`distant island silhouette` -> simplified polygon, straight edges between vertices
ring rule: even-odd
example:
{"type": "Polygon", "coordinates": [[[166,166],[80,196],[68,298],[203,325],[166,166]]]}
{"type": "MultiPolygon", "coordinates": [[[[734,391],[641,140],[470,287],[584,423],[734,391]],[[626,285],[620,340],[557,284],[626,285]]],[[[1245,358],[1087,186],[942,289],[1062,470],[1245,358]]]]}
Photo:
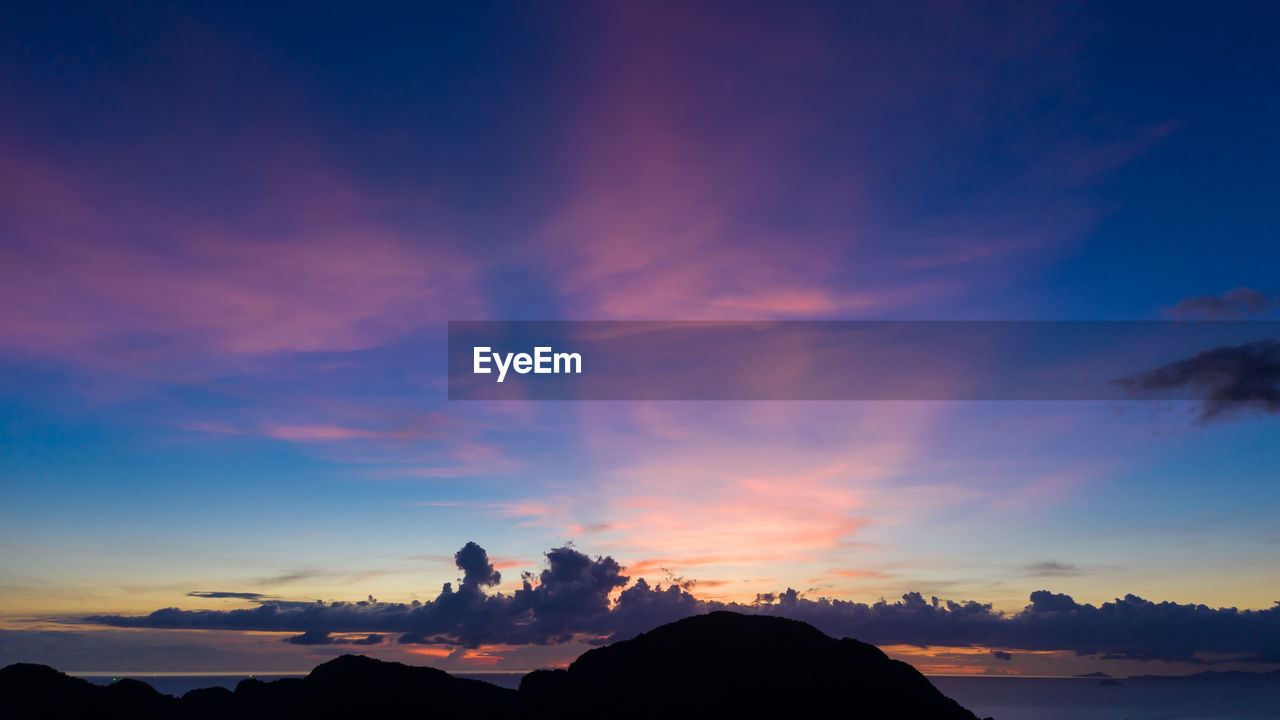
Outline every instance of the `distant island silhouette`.
{"type": "Polygon", "coordinates": [[[189,691],[180,698],[162,694],[143,682],[126,678],[103,687],[43,665],[16,664],[0,669],[0,716],[19,718],[222,718],[357,717],[380,713],[407,713],[427,717],[453,713],[482,718],[646,718],[690,716],[772,718],[801,712],[852,718],[929,718],[935,720],[978,720],[974,714],[941,693],[910,664],[891,659],[874,646],[851,639],[832,639],[807,623],[774,617],[718,612],[685,618],[630,639],[588,651],[564,670],[538,670],[525,675],[516,691],[437,670],[348,654],[318,666],[304,678],[241,681],[234,691],[216,687],[189,691]]]}

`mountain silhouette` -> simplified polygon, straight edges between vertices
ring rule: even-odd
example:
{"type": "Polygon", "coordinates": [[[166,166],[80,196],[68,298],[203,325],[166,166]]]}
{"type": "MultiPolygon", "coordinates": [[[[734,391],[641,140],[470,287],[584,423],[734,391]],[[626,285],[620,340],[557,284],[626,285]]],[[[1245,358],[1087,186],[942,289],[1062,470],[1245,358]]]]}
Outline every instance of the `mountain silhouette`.
{"type": "Polygon", "coordinates": [[[130,717],[149,718],[173,717],[178,701],[170,696],[159,693],[146,683],[131,679],[123,679],[106,686],[100,686],[83,679],[69,676],[45,665],[18,663],[0,669],[0,717],[11,718],[49,719],[130,717]]]}
{"type": "Polygon", "coordinates": [[[523,677],[518,691],[453,676],[443,671],[348,654],[320,665],[304,678],[241,681],[234,691],[223,688],[195,689],[178,698],[162,694],[139,680],[121,680],[103,687],[41,665],[17,664],[0,669],[0,716],[37,719],[88,718],[333,718],[395,713],[431,716],[456,714],[482,718],[514,718],[573,720],[579,718],[648,718],[695,715],[775,718],[781,713],[814,713],[843,718],[929,718],[935,720],[977,720],[973,714],[939,692],[925,677],[906,663],[890,659],[876,647],[850,639],[834,640],[806,623],[779,618],[718,612],[674,622],[633,638],[586,652],[565,670],[537,670],[523,677]]]}
{"type": "Polygon", "coordinates": [[[932,718],[938,720],[977,720],[975,715],[941,693],[911,665],[891,659],[874,646],[851,639],[834,640],[807,623],[775,617],[717,612],[683,619],[630,639],[586,652],[565,670],[539,670],[524,676],[519,695],[547,717],[572,718],[641,718],[677,716],[744,717],[775,717],[819,713],[824,717],[861,718],[932,718]]]}

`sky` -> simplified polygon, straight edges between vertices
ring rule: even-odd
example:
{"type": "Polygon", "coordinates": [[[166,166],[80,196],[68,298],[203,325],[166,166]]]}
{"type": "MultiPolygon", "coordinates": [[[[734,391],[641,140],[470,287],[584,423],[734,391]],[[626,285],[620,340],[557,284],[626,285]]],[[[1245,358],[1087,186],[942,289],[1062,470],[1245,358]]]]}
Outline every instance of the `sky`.
{"type": "Polygon", "coordinates": [[[1280,548],[1276,402],[1209,418],[1188,402],[459,402],[446,399],[446,322],[461,320],[1276,320],[1280,98],[1273,90],[1280,12],[1267,5],[1141,7],[1131,3],[491,3],[375,9],[292,4],[7,4],[0,12],[0,644],[0,663],[35,660],[73,671],[298,671],[350,650],[455,669],[525,669],[568,662],[585,648],[720,606],[793,616],[879,644],[932,672],[1033,674],[1162,673],[1280,667],[1280,548]]]}

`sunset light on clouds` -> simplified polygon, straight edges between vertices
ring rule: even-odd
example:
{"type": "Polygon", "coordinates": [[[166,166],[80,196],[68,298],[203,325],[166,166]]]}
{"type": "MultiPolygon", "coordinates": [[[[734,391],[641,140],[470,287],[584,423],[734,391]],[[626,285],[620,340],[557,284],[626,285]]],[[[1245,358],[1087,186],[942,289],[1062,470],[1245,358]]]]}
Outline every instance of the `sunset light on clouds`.
{"type": "MultiPolygon", "coordinates": [[[[1277,410],[1266,398],[1207,422],[1194,402],[952,401],[449,401],[446,322],[468,320],[1277,320],[1275,182],[1274,13],[1257,6],[1209,19],[1102,4],[847,5],[756,3],[575,4],[557,16],[536,3],[419,8],[395,20],[381,13],[276,7],[13,7],[0,11],[0,449],[0,658],[80,671],[297,671],[347,651],[452,669],[519,670],[565,665],[587,649],[685,616],[722,608],[802,619],[835,636],[854,633],[928,673],[1054,675],[1280,669],[1277,410]],[[1112,621],[1132,611],[1153,634],[1192,628],[1169,649],[1112,621]]],[[[814,371],[799,346],[783,356],[762,353],[741,374],[762,388],[814,371]]]]}

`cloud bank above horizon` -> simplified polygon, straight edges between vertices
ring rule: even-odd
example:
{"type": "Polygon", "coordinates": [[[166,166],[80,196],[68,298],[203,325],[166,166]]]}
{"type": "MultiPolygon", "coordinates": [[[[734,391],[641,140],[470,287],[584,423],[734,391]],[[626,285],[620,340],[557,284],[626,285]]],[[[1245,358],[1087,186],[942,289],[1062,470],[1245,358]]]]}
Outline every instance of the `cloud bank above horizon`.
{"type": "Polygon", "coordinates": [[[463,577],[456,589],[448,582],[433,601],[389,604],[372,598],[356,602],[293,602],[248,597],[251,593],[217,592],[218,597],[242,597],[258,604],[253,608],[226,610],[160,609],[146,615],[90,615],[83,622],[125,628],[298,632],[285,641],[300,645],[374,645],[393,635],[399,644],[479,647],[487,645],[556,645],[577,639],[596,644],[622,640],[683,617],[720,610],[780,616],[807,622],[832,636],[853,638],[879,645],[974,646],[1033,651],[1064,651],[1113,659],[1156,660],[1203,663],[1222,657],[1234,662],[1280,663],[1280,600],[1271,609],[1253,610],[1151,601],[1131,594],[1097,606],[1045,590],[1032,591],[1029,604],[1016,614],[996,611],[990,603],[945,600],[910,591],[894,602],[860,603],[824,597],[809,598],[791,588],[779,593],[759,594],[753,603],[700,600],[682,583],[650,585],[643,577],[632,584],[623,567],[610,556],[590,556],[570,546],[549,549],[541,574],[524,573],[522,587],[509,594],[485,592],[502,580],[484,548],[470,541],[454,555],[463,577]]]}

